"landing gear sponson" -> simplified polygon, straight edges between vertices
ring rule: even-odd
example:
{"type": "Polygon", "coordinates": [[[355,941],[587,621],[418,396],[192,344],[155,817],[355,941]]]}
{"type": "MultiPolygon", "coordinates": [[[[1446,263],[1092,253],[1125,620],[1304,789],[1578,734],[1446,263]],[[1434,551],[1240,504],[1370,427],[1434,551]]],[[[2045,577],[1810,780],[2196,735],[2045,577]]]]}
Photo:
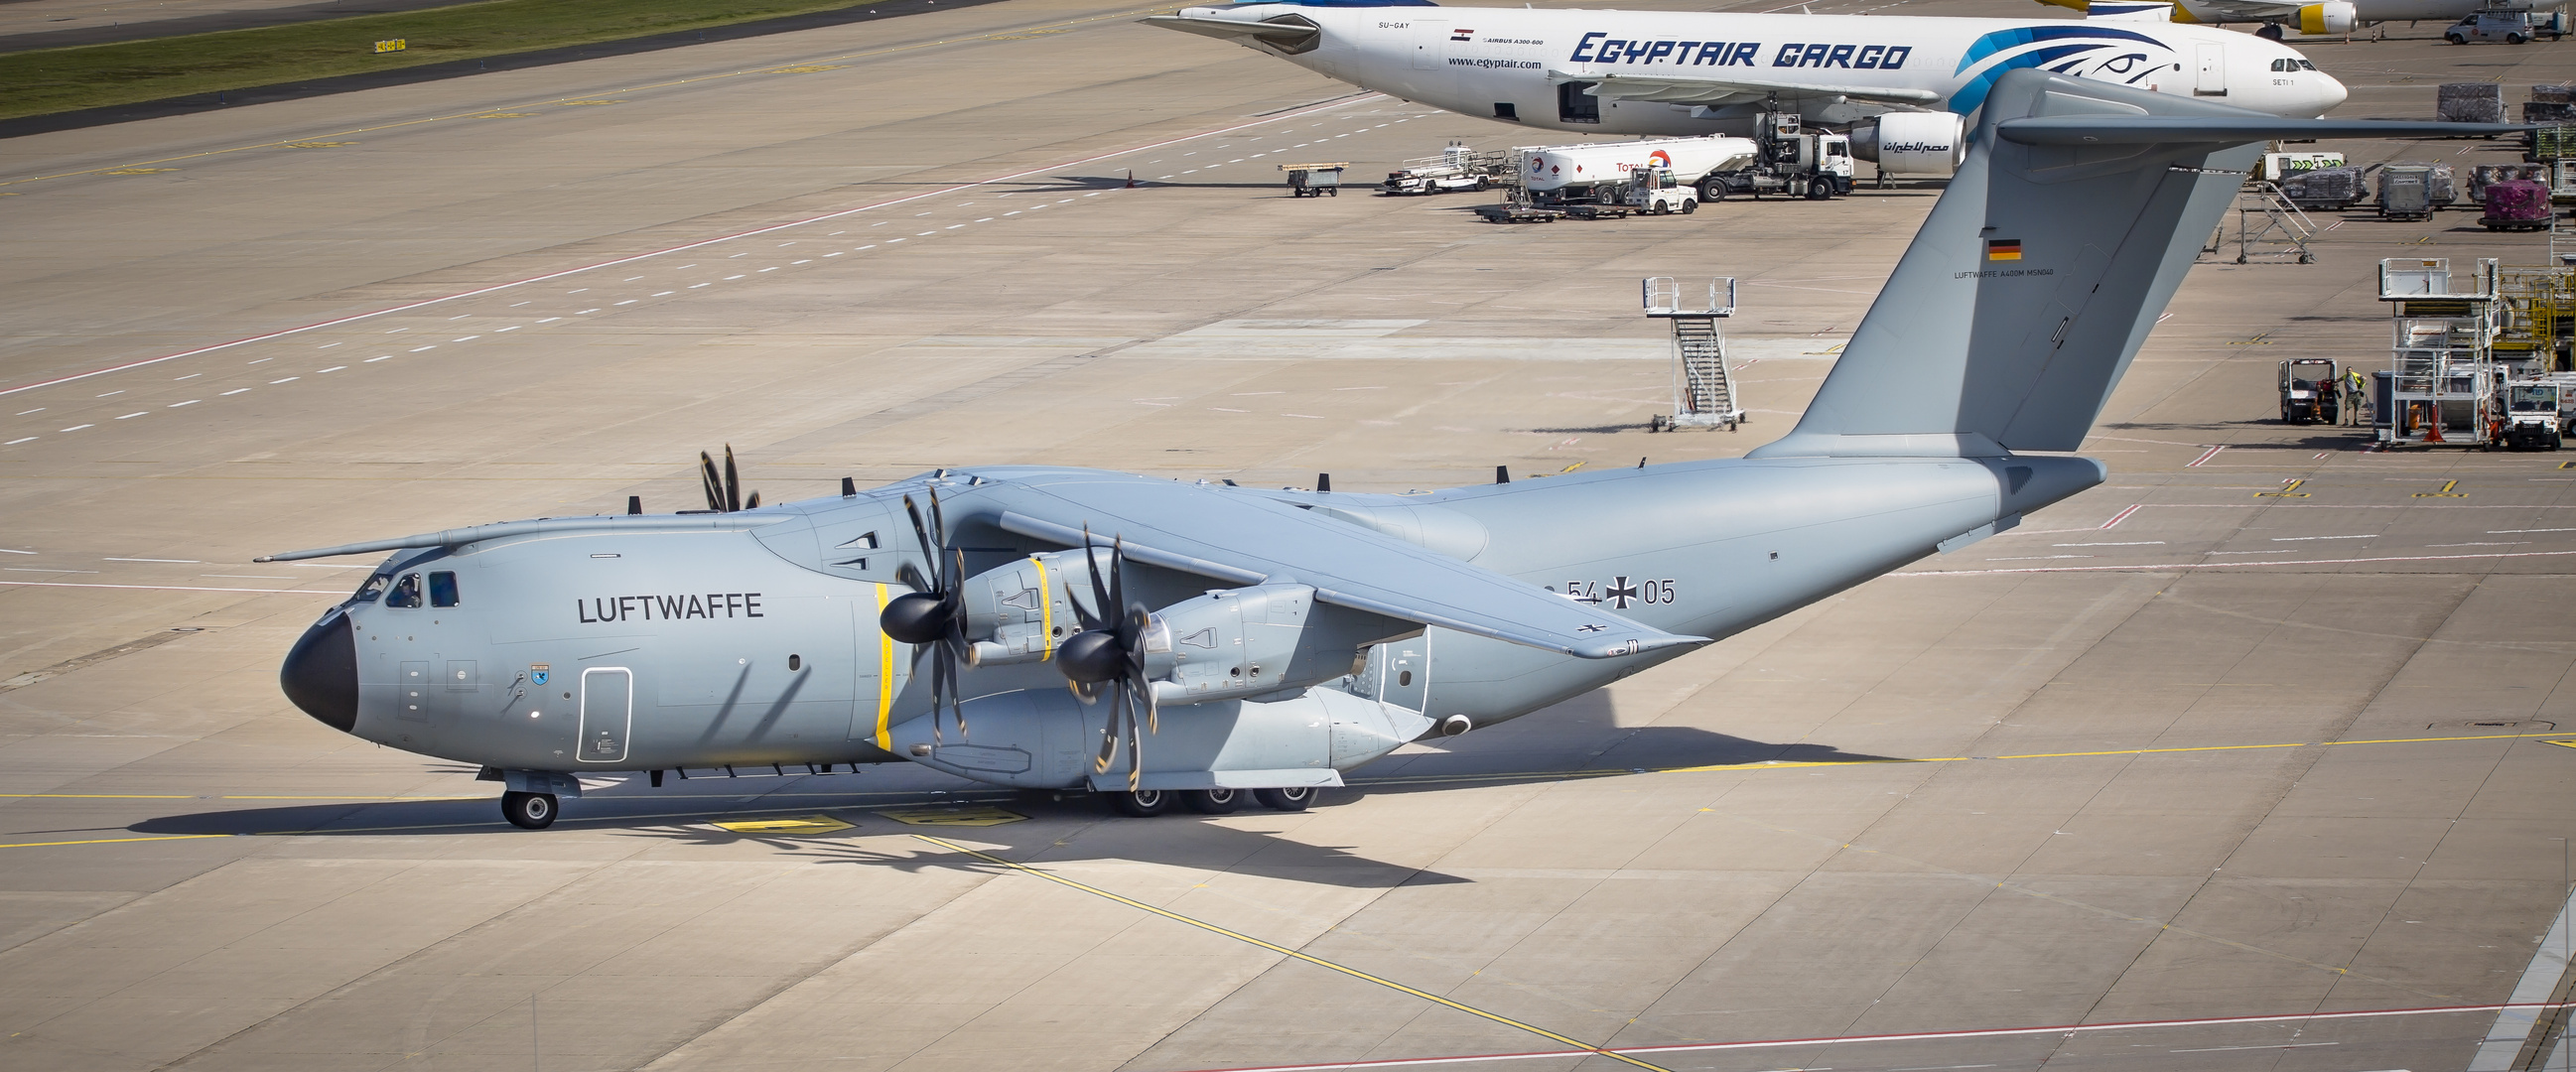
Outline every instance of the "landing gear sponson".
{"type": "MultiPolygon", "coordinates": [[[[1168,812],[1176,801],[1195,813],[1212,815],[1232,813],[1243,806],[1247,791],[1229,788],[1184,791],[1144,790],[1109,794],[1115,807],[1123,814],[1138,817],[1150,817],[1168,812]]],[[[1294,812],[1306,810],[1315,801],[1318,791],[1313,787],[1252,789],[1248,795],[1260,805],[1279,811],[1294,812]]]]}

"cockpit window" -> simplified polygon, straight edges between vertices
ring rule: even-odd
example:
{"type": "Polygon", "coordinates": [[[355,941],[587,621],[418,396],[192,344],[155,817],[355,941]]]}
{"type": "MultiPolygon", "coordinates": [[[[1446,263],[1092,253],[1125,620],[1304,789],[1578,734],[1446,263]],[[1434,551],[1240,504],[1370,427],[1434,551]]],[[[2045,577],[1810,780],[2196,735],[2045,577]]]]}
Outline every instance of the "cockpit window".
{"type": "Polygon", "coordinates": [[[372,603],[384,592],[391,580],[391,574],[374,574],[367,579],[353,597],[353,601],[372,603]]]}
{"type": "Polygon", "coordinates": [[[2302,59],[2294,61],[2299,69],[2309,71],[2316,71],[2317,69],[2312,62],[2302,59]]]}
{"type": "Polygon", "coordinates": [[[411,573],[403,576],[399,582],[395,583],[386,598],[385,605],[390,608],[417,608],[421,606],[421,589],[420,574],[411,573]]]}
{"type": "Polygon", "coordinates": [[[457,606],[459,602],[459,594],[456,576],[453,572],[439,571],[428,574],[430,601],[433,608],[448,608],[457,606]]]}

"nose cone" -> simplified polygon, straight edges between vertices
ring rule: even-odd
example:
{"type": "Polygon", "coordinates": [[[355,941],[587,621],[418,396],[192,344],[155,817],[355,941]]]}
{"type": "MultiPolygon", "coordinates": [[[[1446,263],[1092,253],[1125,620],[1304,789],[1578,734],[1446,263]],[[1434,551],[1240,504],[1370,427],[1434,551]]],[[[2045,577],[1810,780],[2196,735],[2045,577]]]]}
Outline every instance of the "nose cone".
{"type": "Polygon", "coordinates": [[[281,669],[281,687],[286,696],[298,707],[327,726],[350,733],[355,725],[359,695],[352,623],[345,614],[336,609],[306,631],[289,652],[281,669]]]}
{"type": "Polygon", "coordinates": [[[2349,91],[2340,81],[2320,72],[2315,72],[2316,77],[2319,81],[2318,96],[2318,113],[2321,115],[2339,106],[2349,98],[2349,91]]]}

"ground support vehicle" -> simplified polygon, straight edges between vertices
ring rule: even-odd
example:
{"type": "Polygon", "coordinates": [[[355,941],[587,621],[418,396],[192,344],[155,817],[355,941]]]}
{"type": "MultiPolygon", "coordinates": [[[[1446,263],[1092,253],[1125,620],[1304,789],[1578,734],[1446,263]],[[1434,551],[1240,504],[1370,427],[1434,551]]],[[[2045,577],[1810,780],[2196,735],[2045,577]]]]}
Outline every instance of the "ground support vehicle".
{"type": "Polygon", "coordinates": [[[2566,385],[2556,378],[2544,377],[2528,379],[2510,379],[2505,383],[2504,428],[2500,438],[2506,450],[2559,450],[2567,428],[2561,394],[2566,385]]]}
{"type": "Polygon", "coordinates": [[[2444,38],[2452,44],[2463,45],[2473,41],[2523,44],[2545,32],[2554,38],[2558,36],[2554,22],[2536,26],[2529,8],[2513,9],[2505,8],[2483,10],[2464,18],[2444,31],[2444,38]]]}
{"type": "Polygon", "coordinates": [[[2548,230],[2552,223],[2553,208],[2548,188],[2539,182],[2524,180],[2505,180],[2486,186],[2481,225],[2492,231],[2519,231],[2548,230]]]}
{"type": "Polygon", "coordinates": [[[2435,207],[2431,198],[2432,168],[2412,165],[2393,165],[2380,170],[2378,178],[2378,212],[2381,219],[2405,221],[2430,219],[2435,207]]]}
{"type": "Polygon", "coordinates": [[[2481,257],[2470,274],[2454,279],[2448,258],[2390,258],[2380,265],[2381,300],[2392,309],[2391,369],[2376,376],[2373,397],[2377,439],[2383,446],[2442,445],[2484,448],[2494,445],[2504,430],[2505,381],[2510,367],[2497,359],[2494,348],[2503,309],[2498,261],[2481,257]]]}
{"type": "Polygon", "coordinates": [[[2337,423],[2340,415],[2337,394],[2338,368],[2332,360],[2319,358],[2300,358],[2280,361],[2278,375],[2281,419],[2288,424],[2337,423]]]}
{"type": "Polygon", "coordinates": [[[1758,118],[1756,140],[1761,150],[1751,165],[1732,171],[1714,171],[1700,181],[1700,200],[1715,202],[1732,193],[1759,197],[1765,193],[1819,200],[1851,193],[1854,171],[1851,143],[1847,136],[1804,127],[1798,113],[1765,113],[1758,118]]]}
{"type": "Polygon", "coordinates": [[[1474,211],[1487,222],[1499,224],[1542,223],[1553,222],[1566,213],[1551,209],[1535,208],[1519,204],[1507,203],[1499,205],[1479,206],[1474,211]]]}
{"type": "Polygon", "coordinates": [[[1416,195],[1463,191],[1482,191],[1507,178],[1513,166],[1504,154],[1476,152],[1463,145],[1451,144],[1438,156],[1405,161],[1401,169],[1388,173],[1382,191],[1389,195],[1416,195]]]}
{"type": "Polygon", "coordinates": [[[1696,188],[1676,183],[1672,170],[1666,168],[1640,167],[1632,171],[1625,198],[1626,207],[1644,214],[1691,214],[1697,210],[1699,200],[1696,188]]]}
{"type": "Polygon", "coordinates": [[[2309,211],[2343,211],[2364,200],[2367,194],[2363,167],[2336,166],[2293,173],[2279,182],[2278,187],[2286,199],[2301,209],[2309,211]]]}
{"type": "Polygon", "coordinates": [[[1294,197],[1338,196],[1341,172],[1348,167],[1347,162],[1328,163],[1279,164],[1279,169],[1288,175],[1288,185],[1294,197]]]}

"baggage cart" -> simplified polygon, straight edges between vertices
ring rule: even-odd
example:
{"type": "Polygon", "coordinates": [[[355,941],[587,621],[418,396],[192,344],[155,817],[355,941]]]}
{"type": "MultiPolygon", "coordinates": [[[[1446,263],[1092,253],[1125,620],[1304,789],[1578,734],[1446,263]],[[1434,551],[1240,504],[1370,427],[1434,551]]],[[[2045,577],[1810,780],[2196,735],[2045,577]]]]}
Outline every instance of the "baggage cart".
{"type": "Polygon", "coordinates": [[[1347,162],[1322,163],[1279,164],[1279,169],[1288,175],[1288,185],[1294,197],[1338,196],[1340,174],[1349,166],[1347,162]]]}

